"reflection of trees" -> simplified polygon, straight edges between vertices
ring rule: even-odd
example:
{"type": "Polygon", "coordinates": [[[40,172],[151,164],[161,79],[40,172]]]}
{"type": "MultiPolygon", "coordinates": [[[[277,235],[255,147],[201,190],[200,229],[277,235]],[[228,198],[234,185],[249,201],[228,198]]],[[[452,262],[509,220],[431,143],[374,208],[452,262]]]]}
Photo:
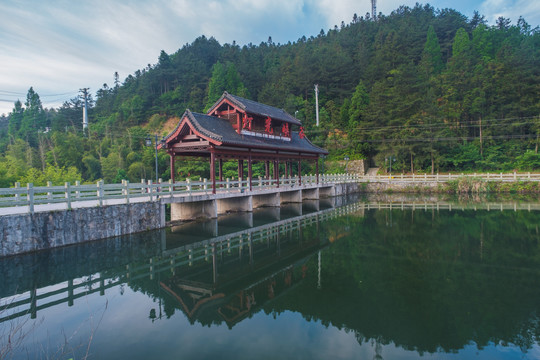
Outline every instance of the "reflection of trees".
{"type": "MultiPolygon", "coordinates": [[[[392,211],[392,227],[387,226],[388,211],[369,211],[364,218],[345,217],[337,219],[337,223],[348,221],[352,235],[335,242],[322,254],[322,290],[317,290],[317,273],[311,265],[308,280],[286,298],[272,304],[272,311],[296,310],[301,312],[307,320],[318,319],[324,324],[354,330],[360,343],[374,339],[383,344],[393,343],[407,349],[423,352],[455,351],[474,341],[481,347],[491,342],[513,343],[524,349],[530,348],[540,334],[537,314],[540,295],[539,264],[539,236],[536,227],[540,219],[539,213],[468,211],[458,212],[392,211]]],[[[321,229],[321,235],[327,231],[325,224],[321,229]]],[[[309,263],[314,265],[317,260],[314,256],[309,263]]]]}
{"type": "MultiPolygon", "coordinates": [[[[535,212],[487,211],[416,211],[367,211],[362,215],[346,215],[308,226],[280,238],[280,243],[270,242],[271,246],[255,254],[255,265],[265,265],[248,276],[235,278],[237,274],[253,268],[247,256],[229,263],[226,257],[220,270],[227,281],[214,290],[225,295],[215,301],[182,309],[184,313],[193,312],[190,322],[210,326],[226,322],[230,326],[262,310],[267,314],[278,314],[285,311],[299,311],[307,321],[316,320],[327,326],[354,332],[359,343],[372,343],[376,346],[393,343],[406,349],[422,352],[455,351],[474,341],[480,347],[490,343],[513,343],[525,350],[530,348],[540,333],[538,316],[540,253],[539,214],[535,212]],[[322,244],[331,244],[322,251],[319,288],[319,260],[317,254],[322,244]],[[288,270],[293,263],[294,271],[288,270]]],[[[145,293],[163,304],[163,315],[169,318],[183,307],[158,284],[174,276],[169,269],[153,278],[146,277],[130,281],[129,285],[133,290],[145,293]]],[[[175,273],[181,278],[212,285],[211,260],[191,265],[186,273],[175,273]]],[[[141,258],[141,264],[148,264],[146,257],[121,253],[130,259],[116,258],[121,262],[141,258]]],[[[142,247],[141,254],[152,253],[151,249],[142,247]]],[[[233,252],[230,259],[239,257],[233,252]]]]}

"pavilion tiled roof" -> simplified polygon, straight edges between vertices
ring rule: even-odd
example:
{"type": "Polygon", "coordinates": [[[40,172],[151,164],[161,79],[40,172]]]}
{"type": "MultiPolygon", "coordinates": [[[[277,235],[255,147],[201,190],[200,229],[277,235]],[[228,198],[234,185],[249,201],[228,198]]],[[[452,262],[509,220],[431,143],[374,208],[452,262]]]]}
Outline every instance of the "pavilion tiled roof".
{"type": "Polygon", "coordinates": [[[209,138],[222,143],[222,145],[228,145],[252,148],[267,149],[285,151],[300,152],[324,155],[328,154],[327,151],[314,145],[305,137],[301,139],[298,132],[291,132],[291,141],[274,138],[269,138],[237,133],[228,120],[213,116],[193,112],[186,110],[185,114],[194,128],[203,135],[209,138]]]}
{"type": "Polygon", "coordinates": [[[229,101],[243,110],[248,114],[257,115],[265,117],[268,117],[295,125],[301,126],[301,122],[297,119],[288,113],[284,110],[271,106],[230,94],[225,91],[221,98],[212,106],[208,112],[209,114],[225,99],[229,100],[229,101]]]}

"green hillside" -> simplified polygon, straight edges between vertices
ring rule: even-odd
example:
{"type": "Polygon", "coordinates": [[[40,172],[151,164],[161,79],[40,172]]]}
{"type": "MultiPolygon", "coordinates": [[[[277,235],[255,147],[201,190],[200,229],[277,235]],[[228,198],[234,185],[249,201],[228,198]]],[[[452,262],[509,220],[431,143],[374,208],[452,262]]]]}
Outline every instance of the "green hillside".
{"type": "MultiPolygon", "coordinates": [[[[437,10],[428,5],[411,8],[402,6],[390,14],[374,20],[353,15],[352,22],[285,44],[276,44],[270,39],[258,45],[219,44],[214,38],[200,37],[171,55],[162,51],[157,58],[157,63],[136,71],[122,82],[117,74],[97,92],[89,110],[90,124],[88,134],[82,134],[82,100],[74,99],[57,109],[43,109],[38,95],[30,88],[26,101],[15,103],[7,126],[0,127],[0,187],[11,186],[14,181],[93,181],[103,178],[106,182],[154,177],[154,150],[143,145],[148,134],[164,135],[185,109],[202,112],[225,91],[284,109],[301,120],[310,139],[330,151],[329,159],[366,158],[376,165],[384,166],[386,159],[395,159],[391,167],[397,171],[411,172],[540,170],[538,150],[540,124],[540,29],[529,25],[521,17],[513,25],[509,19],[500,18],[491,27],[478,12],[470,19],[452,9],[437,10]],[[320,126],[315,126],[314,84],[319,84],[320,126]]],[[[191,160],[178,167],[178,179],[193,174],[205,176],[209,165],[191,160]]],[[[168,155],[159,154],[159,176],[168,180],[168,155]]],[[[235,173],[231,165],[229,177],[235,173]]]]}

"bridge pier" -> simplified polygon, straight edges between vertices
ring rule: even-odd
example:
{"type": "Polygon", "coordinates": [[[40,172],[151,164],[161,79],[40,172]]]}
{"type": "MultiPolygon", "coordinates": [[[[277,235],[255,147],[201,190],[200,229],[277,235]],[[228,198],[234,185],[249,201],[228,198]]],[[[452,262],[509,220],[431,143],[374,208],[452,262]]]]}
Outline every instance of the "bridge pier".
{"type": "Polygon", "coordinates": [[[252,204],[252,208],[267,207],[279,207],[281,202],[280,201],[280,195],[279,191],[274,193],[254,195],[253,194],[252,204]]]}
{"type": "Polygon", "coordinates": [[[319,190],[319,198],[327,198],[336,196],[336,193],[335,186],[328,186],[326,187],[321,187],[317,190],[319,190]]]}
{"type": "Polygon", "coordinates": [[[171,203],[171,221],[191,220],[202,217],[211,218],[217,218],[217,210],[216,199],[212,200],[205,200],[192,202],[176,203],[171,203]]]}
{"type": "Polygon", "coordinates": [[[230,198],[216,199],[217,209],[217,214],[224,214],[228,212],[253,212],[253,205],[252,196],[239,196],[241,197],[230,198]]]}
{"type": "Polygon", "coordinates": [[[312,189],[304,189],[302,192],[302,200],[318,200],[320,195],[319,188],[314,188],[312,189]]]}
{"type": "Polygon", "coordinates": [[[303,190],[297,189],[299,190],[288,191],[284,191],[280,193],[280,202],[281,204],[286,203],[301,203],[302,201],[302,196],[303,190]]]}

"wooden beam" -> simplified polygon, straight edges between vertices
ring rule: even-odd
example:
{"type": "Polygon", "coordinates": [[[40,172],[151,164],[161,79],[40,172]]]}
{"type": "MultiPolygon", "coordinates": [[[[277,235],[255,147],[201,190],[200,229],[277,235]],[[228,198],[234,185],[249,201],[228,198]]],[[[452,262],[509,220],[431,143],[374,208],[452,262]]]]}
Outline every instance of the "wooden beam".
{"type": "Polygon", "coordinates": [[[204,141],[186,142],[181,142],[174,144],[172,148],[184,148],[193,147],[208,146],[210,145],[209,141],[206,141],[202,140],[204,141]]]}

